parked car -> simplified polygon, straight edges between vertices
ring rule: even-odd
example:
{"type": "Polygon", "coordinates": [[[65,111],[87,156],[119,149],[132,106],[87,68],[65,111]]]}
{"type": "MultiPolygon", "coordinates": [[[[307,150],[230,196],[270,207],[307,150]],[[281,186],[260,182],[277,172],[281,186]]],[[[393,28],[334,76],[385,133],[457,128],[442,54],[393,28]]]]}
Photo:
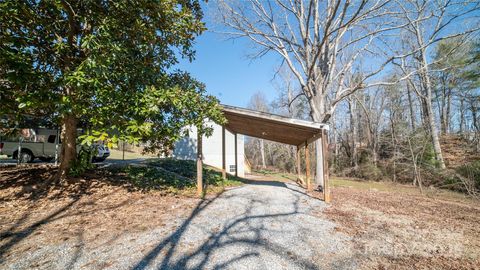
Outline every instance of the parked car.
{"type": "Polygon", "coordinates": [[[103,161],[110,156],[110,152],[109,148],[105,145],[101,144],[93,144],[93,147],[95,147],[97,151],[96,150],[96,154],[93,158],[93,162],[101,162],[103,161]]]}
{"type": "MultiPolygon", "coordinates": [[[[35,130],[33,129],[23,129],[21,135],[22,141],[20,144],[18,138],[6,137],[8,138],[1,138],[0,143],[0,155],[6,155],[14,159],[18,159],[19,157],[21,163],[32,162],[37,158],[46,162],[51,161],[55,158],[55,154],[58,146],[58,153],[60,156],[61,140],[57,141],[58,138],[56,130],[40,129],[35,130]],[[20,155],[19,152],[19,147],[20,149],[20,155]]],[[[103,161],[110,156],[110,150],[104,145],[100,143],[96,143],[91,146],[92,150],[95,150],[95,155],[92,161],[97,162],[103,161]]],[[[77,145],[77,152],[80,150],[81,146],[77,145]]]]}

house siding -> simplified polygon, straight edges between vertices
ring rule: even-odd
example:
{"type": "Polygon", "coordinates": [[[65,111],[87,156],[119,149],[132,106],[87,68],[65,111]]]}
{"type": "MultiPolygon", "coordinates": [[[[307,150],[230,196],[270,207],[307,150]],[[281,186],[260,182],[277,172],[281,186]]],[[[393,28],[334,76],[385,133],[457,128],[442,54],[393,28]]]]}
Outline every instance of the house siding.
{"type": "MultiPolygon", "coordinates": [[[[204,163],[222,170],[222,126],[213,123],[213,134],[209,137],[203,136],[203,147],[204,163]]],[[[179,140],[175,145],[172,157],[179,159],[185,159],[192,160],[196,159],[197,149],[197,129],[194,127],[188,127],[188,135],[179,140]]],[[[226,130],[225,133],[226,161],[226,169],[227,173],[234,175],[236,171],[232,170],[235,164],[235,150],[234,146],[235,142],[234,134],[226,130]]],[[[237,148],[238,170],[238,176],[243,178],[245,174],[244,163],[244,136],[239,134],[237,136],[237,148]]]]}

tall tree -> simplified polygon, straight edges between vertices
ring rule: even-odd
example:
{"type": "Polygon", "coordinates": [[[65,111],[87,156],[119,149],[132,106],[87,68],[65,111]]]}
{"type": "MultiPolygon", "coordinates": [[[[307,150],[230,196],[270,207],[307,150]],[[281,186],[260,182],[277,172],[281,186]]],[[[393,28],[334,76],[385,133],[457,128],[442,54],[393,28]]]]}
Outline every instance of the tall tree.
{"type": "Polygon", "coordinates": [[[221,121],[221,112],[216,99],[205,94],[203,85],[182,71],[172,71],[179,55],[192,60],[194,56],[192,45],[195,39],[205,28],[201,20],[203,15],[198,0],[134,1],[73,1],[67,0],[45,1],[7,1],[0,2],[0,71],[1,115],[6,117],[2,123],[15,121],[24,116],[41,114],[50,116],[62,126],[62,158],[58,177],[65,178],[76,157],[77,128],[81,127],[89,131],[83,138],[84,142],[109,138],[114,142],[119,138],[130,141],[147,140],[152,142],[150,150],[167,150],[178,137],[183,126],[193,124],[201,126],[204,117],[221,121]]]}
{"type": "Polygon", "coordinates": [[[472,45],[471,48],[467,54],[468,56],[466,62],[467,66],[463,70],[460,75],[463,81],[462,86],[461,86],[464,90],[462,94],[463,99],[460,100],[465,103],[466,103],[469,108],[471,116],[471,121],[473,128],[474,132],[474,136],[473,140],[476,144],[477,151],[480,151],[480,40],[477,39],[472,45]]]}
{"type": "Polygon", "coordinates": [[[460,38],[461,39],[450,39],[439,42],[435,49],[433,58],[436,63],[432,69],[434,76],[434,87],[435,99],[440,121],[441,133],[446,134],[453,128],[451,124],[453,111],[456,100],[464,99],[463,95],[466,89],[465,83],[461,83],[462,80],[467,81],[461,75],[466,66],[468,66],[468,56],[472,51],[472,47],[473,43],[468,41],[466,42],[460,38]]]}
{"type": "Polygon", "coordinates": [[[405,29],[409,42],[410,48],[408,54],[412,56],[410,59],[412,68],[418,72],[418,76],[420,83],[416,91],[423,104],[424,112],[423,111],[424,122],[428,129],[430,134],[435,156],[440,168],[444,169],[446,166],[443,158],[438,129],[432,103],[433,98],[433,81],[432,64],[436,64],[429,58],[429,50],[435,46],[438,42],[452,38],[465,36],[479,30],[478,22],[470,23],[471,15],[480,10],[480,3],[473,1],[466,1],[462,0],[454,1],[436,1],[412,0],[402,1],[398,0],[397,2],[402,12],[399,13],[399,17],[405,22],[405,29]],[[463,23],[463,27],[458,29],[451,29],[452,23],[463,23]]]}
{"type": "MultiPolygon", "coordinates": [[[[288,1],[284,0],[273,0],[263,1],[257,0],[236,2],[224,0],[220,4],[223,22],[233,30],[230,34],[237,37],[246,37],[259,46],[260,50],[256,56],[260,57],[270,52],[277,54],[294,75],[300,86],[301,91],[300,95],[305,96],[310,108],[310,116],[313,121],[320,122],[327,122],[338,104],[346,97],[358,90],[364,88],[369,79],[377,75],[391,59],[377,65],[373,60],[371,69],[364,69],[364,76],[354,84],[345,83],[349,74],[353,73],[360,60],[367,55],[372,56],[372,47],[380,35],[399,28],[390,18],[392,13],[389,7],[393,1],[376,0],[348,1],[337,0],[333,1],[309,0],[288,1]]],[[[323,162],[316,162],[316,182],[321,185],[323,174],[323,162]]],[[[322,144],[318,139],[316,145],[317,156],[321,156],[322,150],[322,144]]],[[[385,36],[384,41],[389,38],[385,36]]]]}
{"type": "MultiPolygon", "coordinates": [[[[250,101],[248,105],[248,108],[258,111],[265,112],[269,112],[270,110],[269,109],[268,102],[265,96],[262,92],[256,92],[250,99],[250,101]]],[[[262,139],[252,139],[254,143],[255,142],[258,141],[260,154],[261,156],[262,168],[265,169],[266,167],[265,146],[265,141],[262,139]]]]}

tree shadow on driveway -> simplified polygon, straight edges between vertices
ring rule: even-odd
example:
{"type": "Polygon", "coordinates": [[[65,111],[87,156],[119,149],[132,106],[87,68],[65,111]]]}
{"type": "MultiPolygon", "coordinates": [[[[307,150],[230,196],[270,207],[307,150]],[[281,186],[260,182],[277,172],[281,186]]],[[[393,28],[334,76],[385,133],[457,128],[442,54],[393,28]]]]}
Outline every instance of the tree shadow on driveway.
{"type": "MultiPolygon", "coordinates": [[[[272,220],[279,219],[288,223],[290,218],[303,212],[299,209],[301,200],[307,198],[306,194],[289,191],[290,187],[284,183],[275,181],[248,181],[246,185],[255,185],[286,189],[288,194],[293,197],[284,210],[270,212],[268,206],[266,213],[258,213],[256,206],[265,206],[265,201],[260,198],[248,198],[247,207],[243,209],[237,209],[233,204],[231,210],[239,213],[234,213],[232,218],[227,218],[221,222],[221,230],[216,230],[212,224],[202,224],[203,212],[208,208],[213,206],[216,202],[221,203],[229,202],[233,203],[238,194],[224,193],[212,198],[200,201],[187,219],[174,232],[157,244],[131,268],[136,270],[149,269],[222,269],[230,267],[241,261],[247,261],[253,258],[262,259],[263,253],[267,253],[272,257],[287,258],[289,264],[304,269],[319,269],[317,265],[311,261],[295,254],[295,250],[269,240],[267,236],[277,233],[279,238],[282,231],[277,231],[268,225],[272,220]],[[195,231],[193,227],[202,229],[207,236],[199,238],[193,250],[183,250],[185,238],[191,237],[191,230],[195,231]],[[239,247],[248,247],[239,254],[229,254],[225,258],[221,252],[227,249],[235,249],[239,247]],[[218,254],[223,257],[218,260],[218,254]]],[[[211,215],[210,219],[222,219],[211,215]]]]}

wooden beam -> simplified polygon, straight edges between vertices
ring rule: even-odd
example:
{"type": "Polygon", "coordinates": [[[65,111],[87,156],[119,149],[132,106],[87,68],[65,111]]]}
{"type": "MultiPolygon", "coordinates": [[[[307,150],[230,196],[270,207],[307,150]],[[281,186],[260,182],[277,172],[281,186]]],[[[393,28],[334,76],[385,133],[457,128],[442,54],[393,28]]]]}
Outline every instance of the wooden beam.
{"type": "Polygon", "coordinates": [[[235,158],[235,176],[238,177],[238,151],[237,147],[238,149],[237,142],[237,133],[235,133],[234,136],[234,145],[235,143],[234,147],[235,151],[234,150],[235,158]]]}
{"type": "Polygon", "coordinates": [[[313,134],[312,137],[311,137],[304,142],[303,142],[300,144],[296,146],[302,148],[307,144],[310,144],[316,141],[317,139],[321,138],[321,134],[322,134],[320,130],[320,133],[316,134],[313,134]]]}
{"type": "Polygon", "coordinates": [[[306,139],[314,135],[316,133],[310,132],[304,132],[296,130],[290,130],[285,127],[279,126],[275,128],[270,127],[266,125],[261,122],[249,122],[242,119],[229,122],[226,126],[230,131],[233,131],[233,133],[237,133],[268,140],[292,145],[297,145],[301,143],[306,139]]]}
{"type": "Polygon", "coordinates": [[[197,128],[197,194],[199,197],[203,197],[204,193],[203,176],[203,149],[202,135],[201,131],[197,128]]]}
{"type": "Polygon", "coordinates": [[[311,175],[310,176],[311,171],[310,164],[310,155],[309,146],[308,142],[305,142],[305,153],[306,171],[306,175],[307,189],[309,192],[312,191],[311,175]]]}
{"type": "Polygon", "coordinates": [[[222,126],[222,177],[225,181],[226,179],[226,143],[226,138],[225,132],[226,134],[225,128],[226,127],[222,126]]]}
{"type": "Polygon", "coordinates": [[[296,150],[296,163],[297,177],[298,181],[299,181],[303,184],[305,184],[304,181],[301,176],[301,147],[297,147],[296,150]]]}
{"type": "Polygon", "coordinates": [[[228,117],[230,115],[235,115],[241,117],[252,119],[260,119],[266,122],[270,122],[279,123],[285,125],[290,125],[298,127],[302,127],[308,129],[313,129],[317,128],[318,129],[322,128],[325,124],[309,121],[291,118],[283,116],[257,111],[231,106],[226,105],[222,105],[222,110],[224,114],[228,117]]]}
{"type": "Polygon", "coordinates": [[[328,204],[331,200],[330,188],[329,183],[329,175],[328,154],[328,141],[327,132],[324,130],[322,130],[322,141],[323,145],[322,149],[323,163],[323,174],[324,172],[323,179],[323,187],[324,201],[328,204]]]}
{"type": "Polygon", "coordinates": [[[244,134],[249,136],[256,137],[278,142],[295,145],[299,145],[306,140],[311,138],[317,134],[320,134],[323,124],[307,121],[299,121],[303,123],[296,123],[297,119],[286,118],[282,117],[282,121],[275,120],[268,116],[260,114],[254,117],[250,113],[256,114],[259,112],[251,112],[247,114],[225,111],[224,114],[228,121],[226,127],[234,133],[244,134]]]}

